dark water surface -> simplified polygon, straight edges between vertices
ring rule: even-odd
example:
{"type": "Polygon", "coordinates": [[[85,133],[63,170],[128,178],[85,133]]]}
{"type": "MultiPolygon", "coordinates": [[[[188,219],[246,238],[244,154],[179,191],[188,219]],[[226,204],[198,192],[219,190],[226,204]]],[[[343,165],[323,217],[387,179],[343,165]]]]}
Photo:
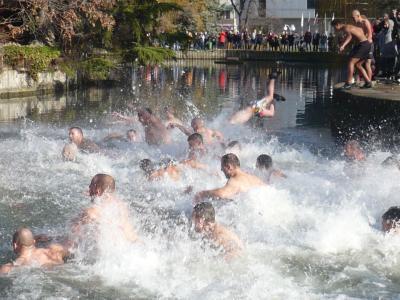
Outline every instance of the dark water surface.
{"type": "MultiPolygon", "coordinates": [[[[199,63],[197,67],[176,65],[159,68],[141,68],[135,71],[127,70],[127,82],[121,87],[80,90],[55,97],[38,97],[0,102],[0,117],[3,122],[0,131],[0,264],[13,258],[10,243],[13,231],[22,224],[32,227],[35,233],[45,233],[51,236],[66,236],[69,232],[68,224],[91,202],[84,194],[93,175],[103,172],[115,176],[119,196],[129,203],[133,222],[144,241],[143,245],[127,245],[113,229],[106,226],[100,232],[97,247],[87,241],[68,264],[47,270],[20,269],[6,277],[0,277],[0,298],[14,299],[300,299],[397,298],[400,291],[400,238],[395,235],[383,235],[380,230],[380,217],[387,208],[398,203],[399,187],[398,182],[399,170],[380,166],[380,162],[392,153],[397,153],[397,106],[378,103],[350,103],[345,99],[333,99],[333,85],[343,79],[343,70],[334,66],[295,64],[269,64],[219,65],[199,63]],[[222,186],[226,181],[221,174],[217,177],[186,169],[180,183],[165,179],[156,183],[147,181],[137,166],[140,159],[151,158],[157,161],[165,157],[186,158],[186,137],[178,131],[173,132],[174,144],[157,149],[140,142],[133,145],[121,142],[105,143],[100,141],[111,132],[123,132],[132,127],[142,133],[141,125],[117,123],[110,115],[114,111],[130,114],[135,106],[149,107],[161,117],[165,106],[173,106],[178,117],[189,123],[192,117],[202,115],[211,127],[221,130],[227,140],[239,140],[242,145],[239,155],[243,169],[254,172],[255,158],[263,152],[272,155],[275,165],[289,176],[284,180],[273,180],[269,187],[238,196],[233,202],[217,206],[217,220],[233,229],[244,242],[246,250],[240,259],[227,264],[215,251],[204,248],[190,231],[190,217],[193,195],[183,194],[189,184],[197,191],[222,186]],[[276,118],[260,121],[255,119],[245,126],[228,126],[226,120],[235,111],[250,100],[262,98],[266,89],[268,75],[276,66],[283,72],[275,91],[286,98],[286,102],[276,102],[276,118]],[[82,126],[86,136],[101,143],[105,149],[101,154],[81,154],[75,163],[61,161],[61,149],[67,141],[67,128],[73,125],[82,126]],[[341,140],[351,137],[359,138],[368,151],[368,158],[363,166],[350,165],[343,160],[341,140]]],[[[221,155],[221,149],[211,149],[208,163],[216,173],[220,168],[216,156],[221,155]]]]}

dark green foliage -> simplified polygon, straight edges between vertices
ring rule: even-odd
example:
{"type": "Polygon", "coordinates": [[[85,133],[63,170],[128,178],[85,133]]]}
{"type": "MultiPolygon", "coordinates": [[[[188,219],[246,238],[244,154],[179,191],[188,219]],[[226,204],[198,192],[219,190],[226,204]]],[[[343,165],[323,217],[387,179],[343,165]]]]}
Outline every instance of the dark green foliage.
{"type": "Polygon", "coordinates": [[[113,68],[115,68],[115,63],[110,60],[102,58],[91,58],[89,59],[84,61],[79,64],[79,68],[83,74],[86,79],[93,80],[107,80],[109,77],[110,73],[113,68]]]}

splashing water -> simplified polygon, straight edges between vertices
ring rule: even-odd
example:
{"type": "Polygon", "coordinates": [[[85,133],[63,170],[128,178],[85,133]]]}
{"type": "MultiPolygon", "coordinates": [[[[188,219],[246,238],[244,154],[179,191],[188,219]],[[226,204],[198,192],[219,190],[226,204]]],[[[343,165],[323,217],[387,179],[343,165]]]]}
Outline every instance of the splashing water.
{"type": "MultiPolygon", "coordinates": [[[[222,186],[226,181],[221,172],[215,176],[187,169],[179,183],[166,178],[158,182],[148,182],[140,171],[138,162],[144,158],[159,159],[170,156],[182,159],[186,156],[186,136],[177,132],[173,133],[174,145],[158,149],[139,143],[132,145],[116,143],[102,154],[79,154],[76,162],[63,162],[59,156],[66,139],[66,126],[54,126],[39,122],[7,125],[1,129],[0,156],[1,171],[0,226],[0,263],[4,263],[12,258],[9,242],[14,229],[25,223],[36,232],[57,236],[68,235],[68,225],[91,201],[83,194],[95,173],[108,173],[116,178],[118,195],[130,205],[131,219],[143,240],[141,244],[127,244],[118,228],[110,226],[110,222],[99,225],[96,252],[89,240],[88,248],[82,247],[69,263],[47,270],[20,268],[9,276],[0,278],[0,296],[6,299],[79,298],[126,299],[131,298],[194,299],[299,299],[396,298],[400,290],[400,237],[393,235],[384,235],[380,230],[381,216],[386,209],[399,201],[398,170],[379,165],[389,154],[386,150],[378,149],[371,152],[364,166],[350,166],[333,150],[326,155],[315,150],[336,149],[325,128],[294,128],[292,106],[298,106],[305,98],[291,100],[292,88],[282,92],[288,99],[286,104],[278,104],[279,118],[265,122],[268,130],[242,126],[228,127],[224,121],[235,106],[226,99],[220,112],[209,125],[222,130],[227,140],[239,140],[242,145],[239,155],[242,167],[254,173],[256,157],[262,153],[271,154],[276,166],[285,172],[287,179],[273,179],[268,187],[254,190],[236,197],[233,202],[216,204],[217,220],[237,233],[246,245],[243,256],[229,263],[222,259],[218,250],[209,249],[192,233],[190,219],[193,195],[184,193],[186,186],[194,186],[194,191],[222,186]]],[[[108,123],[98,120],[96,126],[84,126],[85,135],[98,141],[110,132],[108,123]]],[[[220,170],[218,158],[224,151],[212,148],[207,161],[216,173],[220,170]]],[[[201,110],[192,98],[190,110],[197,115],[201,110]]],[[[115,124],[112,129],[123,132],[128,126],[115,124]]],[[[117,216],[110,208],[107,218],[111,220],[117,216]]]]}

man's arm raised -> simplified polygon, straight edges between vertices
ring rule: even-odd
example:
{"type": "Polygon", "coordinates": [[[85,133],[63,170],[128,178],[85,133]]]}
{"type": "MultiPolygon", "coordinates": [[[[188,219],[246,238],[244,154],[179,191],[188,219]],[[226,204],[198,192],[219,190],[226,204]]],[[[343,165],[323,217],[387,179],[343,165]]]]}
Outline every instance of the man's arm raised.
{"type": "Polygon", "coordinates": [[[184,126],[177,123],[172,123],[168,125],[168,129],[173,128],[177,128],[182,131],[185,135],[189,136],[194,133],[193,132],[193,131],[188,128],[187,128],[184,126]]]}

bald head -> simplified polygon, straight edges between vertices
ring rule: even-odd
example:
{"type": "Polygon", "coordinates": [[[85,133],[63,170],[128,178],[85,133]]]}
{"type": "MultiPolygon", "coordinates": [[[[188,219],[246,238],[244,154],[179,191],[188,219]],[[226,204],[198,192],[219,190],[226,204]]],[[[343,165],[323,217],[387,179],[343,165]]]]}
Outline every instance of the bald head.
{"type": "Polygon", "coordinates": [[[34,237],[32,233],[29,229],[25,227],[21,227],[14,233],[13,238],[13,244],[14,244],[18,247],[30,247],[34,245],[35,243],[34,237]]]}
{"type": "Polygon", "coordinates": [[[359,10],[353,10],[352,15],[352,17],[354,21],[355,22],[357,23],[362,21],[362,19],[361,14],[359,10]]]}
{"type": "Polygon", "coordinates": [[[204,127],[204,122],[201,118],[195,117],[197,118],[192,119],[191,124],[191,126],[195,132],[196,132],[200,129],[204,127]]]}
{"type": "Polygon", "coordinates": [[[94,197],[97,196],[102,196],[105,192],[111,193],[115,192],[115,181],[113,177],[109,175],[105,174],[98,174],[93,177],[89,187],[89,192],[90,196],[94,197]]]}

